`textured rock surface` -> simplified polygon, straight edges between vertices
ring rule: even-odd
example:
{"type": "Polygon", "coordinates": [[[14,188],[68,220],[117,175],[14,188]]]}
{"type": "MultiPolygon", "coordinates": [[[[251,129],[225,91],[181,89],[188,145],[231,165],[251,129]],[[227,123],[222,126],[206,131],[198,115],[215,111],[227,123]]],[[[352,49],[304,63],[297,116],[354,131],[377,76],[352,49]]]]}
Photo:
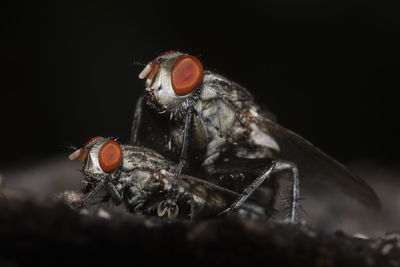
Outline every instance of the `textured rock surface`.
{"type": "Polygon", "coordinates": [[[114,265],[126,260],[137,266],[139,260],[144,265],[160,263],[171,264],[181,263],[189,266],[210,264],[214,265],[227,264],[232,266],[248,264],[272,266],[400,266],[400,234],[390,234],[381,238],[367,239],[345,235],[341,232],[328,232],[314,230],[304,225],[293,225],[280,223],[260,224],[229,218],[220,218],[192,223],[179,221],[170,221],[110,211],[112,215],[110,219],[101,218],[106,216],[82,215],[60,202],[19,191],[3,189],[0,192],[0,266],[6,266],[42,264],[65,265],[74,265],[84,263],[96,264],[110,262],[114,265]]]}
{"type": "MultiPolygon", "coordinates": [[[[397,164],[387,166],[371,162],[361,162],[349,166],[353,171],[368,182],[377,193],[382,202],[382,212],[374,213],[357,203],[352,199],[329,188],[324,188],[307,185],[304,179],[300,181],[302,201],[300,203],[304,210],[301,214],[307,223],[317,228],[331,231],[342,230],[347,233],[361,233],[370,236],[379,237],[386,233],[400,230],[400,206],[400,170],[397,164]]],[[[55,156],[46,160],[34,162],[24,162],[12,166],[0,167],[0,173],[3,177],[5,187],[28,191],[41,196],[53,195],[68,190],[78,191],[82,189],[81,176],[80,170],[83,166],[77,161],[68,161],[67,154],[55,156]]]]}

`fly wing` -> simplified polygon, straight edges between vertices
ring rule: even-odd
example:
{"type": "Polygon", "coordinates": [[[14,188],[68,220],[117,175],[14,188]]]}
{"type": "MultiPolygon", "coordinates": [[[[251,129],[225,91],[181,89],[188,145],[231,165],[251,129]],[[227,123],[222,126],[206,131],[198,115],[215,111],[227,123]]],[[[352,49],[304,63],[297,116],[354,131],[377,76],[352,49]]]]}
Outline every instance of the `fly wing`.
{"type": "Polygon", "coordinates": [[[379,210],[381,205],[378,197],[371,187],[359,177],[353,174],[343,165],[325,153],[297,134],[270,120],[262,120],[259,126],[266,128],[271,136],[273,136],[280,146],[282,160],[292,161],[297,164],[301,177],[308,179],[312,179],[335,187],[344,193],[359,200],[363,204],[375,210],[379,210]]]}

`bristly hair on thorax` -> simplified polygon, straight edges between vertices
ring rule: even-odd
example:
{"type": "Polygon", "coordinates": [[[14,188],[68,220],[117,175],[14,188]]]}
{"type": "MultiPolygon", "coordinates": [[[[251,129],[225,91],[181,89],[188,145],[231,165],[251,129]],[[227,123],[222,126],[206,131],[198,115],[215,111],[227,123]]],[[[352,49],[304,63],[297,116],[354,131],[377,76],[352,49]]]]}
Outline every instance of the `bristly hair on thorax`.
{"type": "Polygon", "coordinates": [[[200,97],[201,92],[203,88],[203,84],[199,84],[198,86],[191,95],[187,97],[177,98],[174,102],[169,105],[161,105],[158,103],[153,91],[146,91],[145,97],[147,105],[152,109],[159,113],[163,113],[168,112],[170,115],[170,120],[174,119],[180,119],[184,117],[187,113],[189,109],[194,107],[200,97]]]}
{"type": "Polygon", "coordinates": [[[167,110],[170,114],[170,119],[172,120],[173,118],[180,119],[186,115],[189,109],[194,107],[199,99],[203,87],[202,82],[195,90],[190,97],[186,97],[182,100],[178,100],[173,104],[167,107],[167,110]]]}

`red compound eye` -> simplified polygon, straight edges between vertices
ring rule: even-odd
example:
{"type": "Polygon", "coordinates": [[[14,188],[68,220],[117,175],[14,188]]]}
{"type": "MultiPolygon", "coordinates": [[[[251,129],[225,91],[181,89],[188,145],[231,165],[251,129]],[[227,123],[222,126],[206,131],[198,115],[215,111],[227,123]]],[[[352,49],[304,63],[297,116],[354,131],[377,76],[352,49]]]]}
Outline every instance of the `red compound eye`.
{"type": "Polygon", "coordinates": [[[122,161],[123,152],[122,151],[120,144],[114,141],[107,141],[101,148],[98,157],[99,162],[100,166],[104,172],[110,172],[114,170],[118,167],[119,167],[122,161]]]}
{"type": "Polygon", "coordinates": [[[199,59],[193,56],[185,55],[178,58],[173,67],[171,78],[172,80],[172,84],[174,92],[178,95],[185,95],[193,91],[196,87],[202,80],[204,76],[204,71],[203,66],[199,59]]]}

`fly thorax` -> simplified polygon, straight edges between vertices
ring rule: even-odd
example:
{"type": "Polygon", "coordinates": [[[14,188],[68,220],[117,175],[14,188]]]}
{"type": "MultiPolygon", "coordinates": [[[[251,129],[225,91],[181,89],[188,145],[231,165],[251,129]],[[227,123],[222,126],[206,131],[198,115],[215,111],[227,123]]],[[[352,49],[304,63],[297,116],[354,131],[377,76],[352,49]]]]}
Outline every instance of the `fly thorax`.
{"type": "Polygon", "coordinates": [[[207,102],[203,105],[202,114],[202,118],[204,118],[204,122],[207,130],[209,132],[210,138],[220,137],[227,137],[231,135],[233,129],[232,127],[235,121],[235,113],[229,106],[219,99],[215,99],[207,102]]]}
{"type": "Polygon", "coordinates": [[[171,128],[171,139],[174,145],[180,149],[182,147],[183,131],[184,126],[178,127],[180,126],[175,126],[171,128]]]}
{"type": "MultiPolygon", "coordinates": [[[[207,145],[209,141],[209,135],[208,130],[204,121],[201,114],[197,113],[193,116],[191,132],[190,145],[191,149],[200,150],[204,149],[207,145]]],[[[171,134],[171,140],[174,145],[178,148],[178,151],[182,146],[183,136],[185,124],[184,126],[184,120],[175,120],[170,130],[171,134]]]]}
{"type": "Polygon", "coordinates": [[[198,115],[195,115],[193,119],[192,132],[192,142],[194,142],[194,148],[199,150],[204,149],[207,145],[209,141],[209,136],[208,131],[206,127],[206,125],[202,116],[197,114],[198,115]]]}
{"type": "Polygon", "coordinates": [[[249,112],[252,118],[248,121],[248,125],[251,130],[250,135],[250,139],[255,145],[268,147],[269,148],[279,153],[280,149],[280,148],[278,144],[275,139],[271,136],[267,128],[263,127],[262,123],[263,119],[259,114],[256,109],[252,108],[249,112]]]}
{"type": "Polygon", "coordinates": [[[144,191],[154,191],[160,184],[160,182],[154,179],[154,175],[155,171],[145,170],[136,170],[134,173],[133,178],[134,184],[139,188],[144,191]]]}
{"type": "Polygon", "coordinates": [[[255,158],[270,158],[279,153],[280,149],[279,145],[276,141],[270,134],[267,128],[263,126],[262,121],[263,120],[258,113],[256,109],[252,109],[246,110],[237,113],[237,117],[238,121],[242,126],[238,129],[242,128],[244,137],[239,141],[243,144],[248,144],[246,145],[238,146],[236,149],[236,156],[240,157],[255,158]]]}
{"type": "Polygon", "coordinates": [[[272,149],[278,152],[280,151],[279,146],[277,142],[272,138],[266,130],[261,128],[255,123],[251,123],[250,126],[251,130],[250,137],[251,144],[252,143],[257,146],[264,146],[272,149]]]}
{"type": "Polygon", "coordinates": [[[121,169],[126,172],[131,172],[137,170],[158,170],[164,168],[168,168],[171,164],[171,163],[155,151],[139,146],[123,145],[123,150],[124,154],[121,169]]]}

